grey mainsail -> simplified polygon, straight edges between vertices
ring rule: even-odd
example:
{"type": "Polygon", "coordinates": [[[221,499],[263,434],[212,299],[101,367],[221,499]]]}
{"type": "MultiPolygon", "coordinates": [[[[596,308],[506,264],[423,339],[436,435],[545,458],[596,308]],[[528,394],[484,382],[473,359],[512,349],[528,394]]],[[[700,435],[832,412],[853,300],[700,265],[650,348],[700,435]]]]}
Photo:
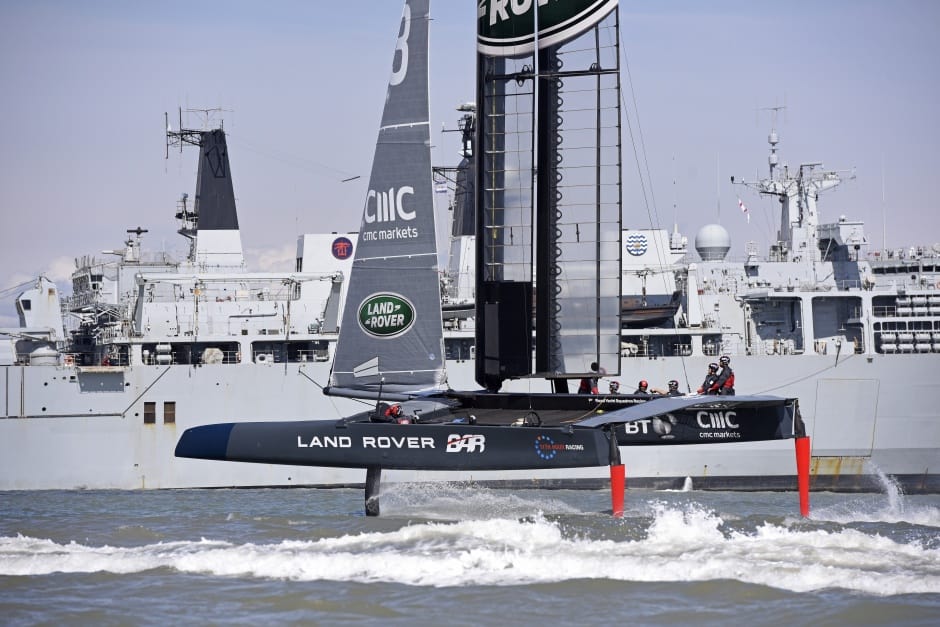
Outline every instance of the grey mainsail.
{"type": "Polygon", "coordinates": [[[408,0],[404,6],[361,225],[358,248],[355,253],[347,299],[328,393],[369,396],[376,393],[416,392],[440,388],[444,380],[443,344],[431,174],[428,91],[428,38],[429,0],[408,0]]]}

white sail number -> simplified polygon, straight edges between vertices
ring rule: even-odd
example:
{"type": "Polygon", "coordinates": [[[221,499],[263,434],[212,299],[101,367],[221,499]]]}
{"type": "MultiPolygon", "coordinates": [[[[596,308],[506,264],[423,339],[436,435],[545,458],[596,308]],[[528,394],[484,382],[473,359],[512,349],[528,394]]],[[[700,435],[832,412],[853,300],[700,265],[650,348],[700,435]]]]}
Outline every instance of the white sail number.
{"type": "Polygon", "coordinates": [[[389,82],[390,86],[395,86],[401,84],[406,77],[408,64],[408,49],[407,40],[410,34],[411,11],[409,5],[405,3],[402,16],[402,31],[398,38],[396,45],[396,51],[400,52],[400,58],[397,54],[395,58],[400,60],[398,68],[394,68],[394,61],[393,64],[393,71],[389,82]]]}

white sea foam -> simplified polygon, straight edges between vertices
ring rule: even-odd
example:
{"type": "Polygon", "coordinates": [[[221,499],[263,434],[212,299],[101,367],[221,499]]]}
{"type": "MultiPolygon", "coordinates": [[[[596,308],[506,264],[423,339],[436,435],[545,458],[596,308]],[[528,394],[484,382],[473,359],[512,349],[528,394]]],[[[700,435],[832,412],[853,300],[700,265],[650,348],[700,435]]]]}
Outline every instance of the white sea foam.
{"type": "Polygon", "coordinates": [[[510,518],[528,516],[535,510],[557,514],[577,514],[581,511],[543,492],[529,499],[519,493],[503,490],[494,490],[481,486],[463,483],[440,482],[436,483],[410,484],[406,483],[383,485],[380,496],[383,514],[402,515],[431,519],[454,520],[476,520],[496,518],[510,518]]]}
{"type": "Polygon", "coordinates": [[[516,585],[584,579],[681,582],[729,579],[801,592],[837,587],[874,595],[940,593],[940,549],[927,548],[918,542],[904,543],[853,529],[830,531],[766,523],[751,531],[731,530],[718,514],[698,505],[674,506],[654,503],[642,519],[645,532],[636,533],[637,519],[625,520],[622,526],[605,519],[604,539],[586,538],[584,533],[566,534],[564,523],[539,515],[523,520],[508,518],[410,524],[393,531],[360,533],[309,541],[286,541],[268,544],[237,544],[202,539],[190,542],[163,542],[133,547],[90,546],[73,542],[62,544],[26,536],[0,537],[0,575],[41,575],[57,572],[109,572],[122,574],[165,568],[187,573],[296,580],[379,581],[431,586],[486,585],[516,585]]]}
{"type": "Polygon", "coordinates": [[[825,520],[845,524],[856,522],[873,523],[906,523],[928,527],[940,527],[940,508],[908,503],[900,486],[894,478],[885,474],[875,463],[867,462],[868,469],[879,478],[883,493],[874,496],[870,495],[841,502],[837,505],[814,509],[810,515],[816,520],[825,520]]]}

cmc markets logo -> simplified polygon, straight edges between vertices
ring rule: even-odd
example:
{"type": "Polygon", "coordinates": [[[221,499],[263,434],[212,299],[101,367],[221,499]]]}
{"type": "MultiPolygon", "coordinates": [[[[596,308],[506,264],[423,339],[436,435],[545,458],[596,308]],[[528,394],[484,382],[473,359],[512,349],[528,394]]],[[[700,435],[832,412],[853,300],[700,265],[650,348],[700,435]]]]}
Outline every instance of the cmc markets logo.
{"type": "Polygon", "coordinates": [[[358,322],[364,332],[375,337],[390,338],[403,334],[412,326],[416,317],[415,309],[411,302],[401,295],[390,293],[381,293],[372,295],[363,300],[358,309],[358,322]]]}
{"type": "Polygon", "coordinates": [[[629,254],[633,256],[641,256],[647,252],[648,246],[648,242],[647,238],[644,234],[636,233],[632,233],[627,236],[626,249],[629,254]]]}
{"type": "Polygon", "coordinates": [[[333,242],[331,246],[331,251],[334,257],[339,260],[345,260],[351,257],[353,252],[353,244],[350,239],[343,237],[338,237],[333,242]]]}
{"type": "Polygon", "coordinates": [[[418,213],[413,209],[409,211],[405,205],[405,196],[414,196],[414,188],[410,186],[402,186],[396,190],[394,187],[385,192],[369,189],[364,214],[364,221],[370,224],[375,223],[394,222],[398,220],[410,221],[416,219],[418,213]]]}

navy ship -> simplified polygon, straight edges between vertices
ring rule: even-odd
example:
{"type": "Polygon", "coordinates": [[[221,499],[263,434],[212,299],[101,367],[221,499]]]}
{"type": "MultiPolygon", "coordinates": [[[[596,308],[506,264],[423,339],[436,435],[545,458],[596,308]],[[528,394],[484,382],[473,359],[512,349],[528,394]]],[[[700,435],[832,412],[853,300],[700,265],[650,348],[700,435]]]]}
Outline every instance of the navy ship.
{"type": "MultiPolygon", "coordinates": [[[[200,159],[194,200],[184,194],[175,213],[190,253],[179,261],[145,249],[146,229],[129,228],[123,245],[104,258],[77,258],[70,297],[60,297],[57,286],[42,276],[16,299],[20,327],[0,330],[0,454],[4,460],[0,489],[141,489],[243,486],[350,486],[364,483],[362,470],[213,461],[173,457],[184,429],[218,423],[340,418],[370,407],[359,399],[323,395],[331,375],[353,250],[359,245],[356,233],[306,234],[298,236],[296,268],[288,273],[254,273],[245,267],[224,129],[186,130],[181,125],[169,141],[198,147],[200,159]]],[[[674,230],[623,228],[615,218],[620,263],[606,279],[619,286],[620,322],[605,339],[604,356],[619,365],[595,372],[602,391],[615,378],[629,388],[642,379],[663,390],[671,379],[687,394],[695,394],[711,363],[726,357],[735,371],[737,392],[797,398],[812,446],[813,489],[854,491],[878,489],[888,474],[908,492],[938,492],[940,457],[940,385],[934,372],[940,363],[940,251],[921,245],[894,251],[871,250],[862,224],[843,217],[824,223],[817,210],[818,196],[841,182],[840,174],[809,162],[793,168],[777,163],[777,133],[772,133],[768,178],[742,184],[780,201],[781,215],[777,239],[764,254],[750,245],[745,259],[729,259],[730,238],[720,225],[702,225],[690,251],[687,240],[674,230]]],[[[772,441],[632,448],[624,453],[629,485],[637,487],[750,490],[791,488],[795,485],[792,444],[772,441]]],[[[468,158],[456,169],[450,254],[441,275],[444,357],[450,387],[470,390],[479,379],[475,274],[478,243],[473,232],[475,110],[467,105],[462,119],[468,158]]],[[[472,480],[497,486],[598,487],[608,481],[604,468],[466,471],[388,470],[382,481],[472,480]]],[[[485,381],[507,392],[557,392],[560,380],[511,375],[485,381]]],[[[625,435],[669,436],[650,421],[637,421],[625,435]]]]}

